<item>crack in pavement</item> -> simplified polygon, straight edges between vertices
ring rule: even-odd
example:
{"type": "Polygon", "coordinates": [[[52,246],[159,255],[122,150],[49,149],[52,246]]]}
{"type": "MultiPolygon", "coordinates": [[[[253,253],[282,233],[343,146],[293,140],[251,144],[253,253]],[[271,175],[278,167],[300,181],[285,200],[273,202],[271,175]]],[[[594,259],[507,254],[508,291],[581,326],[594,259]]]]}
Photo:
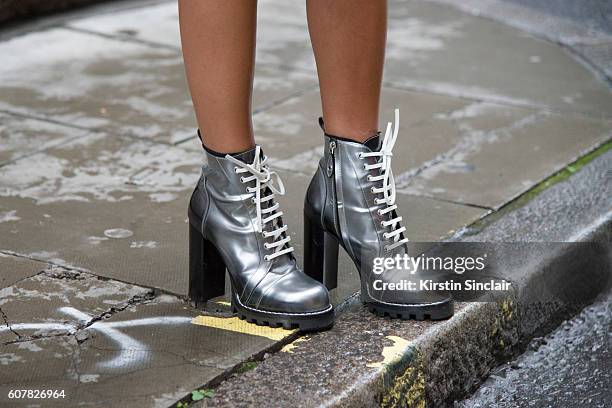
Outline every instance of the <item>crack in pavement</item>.
{"type": "MultiPolygon", "coordinates": [[[[0,254],[3,254],[21,258],[46,264],[55,267],[86,274],[101,280],[118,282],[144,288],[149,289],[156,294],[164,294],[172,296],[184,301],[189,300],[185,294],[175,293],[165,289],[151,286],[147,286],[142,284],[108,277],[103,275],[96,274],[94,271],[68,264],[59,263],[49,259],[39,258],[6,249],[0,249],[0,254]]],[[[19,280],[11,285],[32,277],[44,272],[44,270],[31,276],[19,280]]]]}
{"type": "MultiPolygon", "coordinates": [[[[6,249],[0,249],[0,253],[28,260],[42,263],[64,269],[74,271],[81,273],[85,273],[90,274],[97,277],[103,277],[95,274],[93,272],[84,268],[77,267],[73,265],[64,264],[53,261],[48,259],[40,258],[6,249]]],[[[129,283],[128,281],[123,283],[129,283]]]]}
{"type": "Polygon", "coordinates": [[[1,316],[4,323],[9,330],[11,332],[19,338],[23,337],[19,334],[19,333],[14,330],[13,329],[9,323],[8,318],[6,314],[2,309],[0,306],[0,316],[1,316]]]}
{"type": "MultiPolygon", "coordinates": [[[[2,344],[7,345],[28,342],[46,338],[75,336],[87,329],[98,321],[106,320],[115,315],[137,305],[146,304],[152,301],[157,297],[154,291],[152,290],[143,295],[139,294],[133,296],[121,305],[112,307],[92,317],[84,323],[76,323],[74,327],[74,331],[69,332],[36,334],[28,336],[22,336],[15,332],[8,324],[8,320],[4,312],[0,311],[9,330],[17,335],[18,339],[5,342],[2,344]]],[[[82,339],[77,338],[79,344],[90,339],[87,337],[82,339]]]]}
{"type": "Polygon", "coordinates": [[[143,295],[138,294],[133,296],[126,302],[122,305],[118,306],[114,306],[102,313],[96,316],[92,317],[92,319],[82,327],[78,328],[77,331],[86,329],[98,321],[105,320],[121,312],[126,310],[131,307],[143,304],[146,304],[158,297],[152,289],[143,295]]]}
{"type": "Polygon", "coordinates": [[[57,28],[87,35],[96,36],[107,39],[118,41],[131,43],[148,46],[152,48],[172,51],[178,55],[181,55],[181,47],[166,44],[147,40],[140,38],[128,35],[107,34],[107,33],[97,31],[69,25],[64,25],[57,28]]]}

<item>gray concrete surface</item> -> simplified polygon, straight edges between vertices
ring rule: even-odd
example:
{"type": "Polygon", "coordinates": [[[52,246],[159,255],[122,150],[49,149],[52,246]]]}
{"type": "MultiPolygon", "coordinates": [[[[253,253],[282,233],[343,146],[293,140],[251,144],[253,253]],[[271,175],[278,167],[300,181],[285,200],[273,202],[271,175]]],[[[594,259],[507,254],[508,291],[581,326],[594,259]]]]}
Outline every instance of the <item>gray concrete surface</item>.
{"type": "MultiPolygon", "coordinates": [[[[226,298],[215,299],[203,310],[194,310],[183,299],[187,289],[186,202],[204,159],[194,133],[195,124],[181,60],[175,1],[124,1],[0,30],[0,281],[2,385],[51,382],[70,391],[68,398],[96,405],[167,406],[197,388],[214,386],[233,373],[245,359],[265,360],[261,365],[283,362],[269,371],[315,388],[365,379],[372,394],[350,395],[356,402],[379,395],[384,347],[405,345],[402,339],[419,339],[421,358],[432,378],[444,378],[448,355],[437,361],[430,340],[441,335],[449,351],[457,347],[454,332],[468,337],[498,327],[494,338],[509,344],[522,341],[515,320],[494,323],[510,306],[479,306],[477,315],[460,315],[449,323],[389,322],[372,317],[354,304],[341,313],[337,330],[286,346],[297,334],[238,322],[229,312],[226,298]],[[344,350],[352,363],[348,370],[339,357],[310,372],[305,367],[287,376],[283,364],[317,356],[303,351],[306,344],[321,344],[321,350],[344,350]],[[345,371],[333,378],[323,374],[335,367],[345,371]],[[71,304],[85,315],[63,313],[71,304]],[[118,357],[122,364],[103,367],[118,357]]],[[[436,4],[416,1],[390,2],[389,45],[382,104],[381,127],[391,117],[393,106],[401,108],[401,130],[393,160],[398,189],[399,212],[404,218],[408,237],[415,241],[431,241],[478,232],[464,228],[487,216],[496,216],[512,200],[579,157],[612,138],[612,95],[609,88],[562,48],[503,25],[436,4]]],[[[316,124],[320,106],[303,2],[264,0],[260,2],[254,118],[257,137],[285,182],[289,193],[280,199],[299,259],[302,263],[302,197],[319,155],[321,136],[316,124]]],[[[494,234],[530,240],[535,229],[543,233],[574,225],[581,232],[608,201],[609,174],[598,170],[588,174],[600,183],[595,196],[564,184],[577,211],[562,213],[566,202],[560,197],[551,206],[531,207],[494,234]]],[[[458,373],[478,381],[506,352],[482,335],[472,343],[482,357],[479,363],[459,362],[458,373]]],[[[331,293],[335,304],[343,304],[359,287],[354,267],[343,257],[339,288],[331,293]]],[[[381,383],[398,391],[394,397],[433,395],[432,381],[407,392],[411,373],[401,385],[392,374],[381,383]]],[[[474,386],[441,381],[436,393],[446,400],[474,386]]],[[[394,367],[405,375],[406,360],[394,367]]],[[[328,395],[323,387],[311,400],[328,395]]],[[[563,316],[567,309],[545,309],[563,316]]],[[[261,369],[252,375],[265,382],[261,369]]]]}
{"type": "Polygon", "coordinates": [[[577,57],[593,70],[595,74],[612,83],[612,60],[609,56],[612,43],[612,3],[606,0],[587,0],[583,1],[561,0],[464,0],[459,2],[451,0],[428,0],[452,6],[474,15],[493,19],[504,23],[541,38],[545,38],[555,43],[561,44],[572,54],[577,57]]]}
{"type": "Polygon", "coordinates": [[[471,398],[458,402],[453,406],[461,408],[510,407],[608,407],[612,399],[612,346],[610,336],[612,329],[612,296],[608,294],[601,299],[586,308],[577,316],[564,322],[559,328],[544,337],[535,338],[528,346],[528,351],[520,357],[493,370],[490,376],[471,398]]]}
{"type": "MultiPolygon", "coordinates": [[[[224,305],[210,306],[205,321],[201,324],[195,319],[203,312],[194,309],[184,300],[139,286],[101,278],[91,274],[57,266],[37,266],[25,271],[30,275],[0,290],[0,366],[0,406],[31,405],[33,401],[6,400],[11,389],[46,389],[65,390],[66,398],[46,401],[44,406],[76,406],[83,402],[99,406],[167,406],[201,385],[203,380],[222,376],[227,371],[267,349],[292,332],[281,330],[259,330],[257,326],[241,328],[247,324],[230,315],[224,305]],[[234,325],[234,330],[223,329],[225,323],[234,325]]],[[[13,263],[23,259],[3,255],[0,259],[2,270],[14,271],[13,263]]]]}

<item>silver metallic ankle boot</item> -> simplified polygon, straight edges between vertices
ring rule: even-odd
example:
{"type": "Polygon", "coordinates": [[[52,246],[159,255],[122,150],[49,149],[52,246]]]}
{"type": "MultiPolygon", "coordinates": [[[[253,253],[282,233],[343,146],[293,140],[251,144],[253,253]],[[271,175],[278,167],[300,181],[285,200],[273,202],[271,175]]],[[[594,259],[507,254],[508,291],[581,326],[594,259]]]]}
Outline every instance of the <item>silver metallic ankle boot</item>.
{"type": "Polygon", "coordinates": [[[240,317],[254,323],[304,330],[314,330],[326,328],[332,325],[334,316],[327,289],[320,283],[304,274],[297,266],[287,229],[282,220],[282,213],[274,199],[276,194],[284,194],[284,187],[277,173],[270,170],[260,147],[256,147],[239,155],[220,157],[207,152],[208,165],[203,167],[203,172],[189,204],[190,242],[190,274],[189,297],[197,303],[224,294],[226,267],[229,273],[231,284],[232,307],[240,317]]]}
{"type": "MultiPolygon", "coordinates": [[[[362,143],[325,134],[325,153],[306,193],[304,214],[305,220],[305,272],[310,276],[324,283],[331,290],[337,286],[338,246],[342,246],[356,265],[361,278],[361,299],[371,311],[379,315],[405,319],[443,319],[453,315],[453,303],[449,293],[417,290],[395,290],[400,286],[389,285],[411,281],[417,283],[419,275],[412,274],[409,270],[393,267],[382,272],[374,269],[375,259],[403,257],[408,252],[407,239],[404,235],[406,228],[401,225],[402,218],[396,214],[395,187],[391,165],[392,150],[398,133],[399,111],[395,110],[395,125],[388,124],[383,140],[377,135],[362,143]]],[[[319,121],[324,131],[323,121],[319,121]]]]}

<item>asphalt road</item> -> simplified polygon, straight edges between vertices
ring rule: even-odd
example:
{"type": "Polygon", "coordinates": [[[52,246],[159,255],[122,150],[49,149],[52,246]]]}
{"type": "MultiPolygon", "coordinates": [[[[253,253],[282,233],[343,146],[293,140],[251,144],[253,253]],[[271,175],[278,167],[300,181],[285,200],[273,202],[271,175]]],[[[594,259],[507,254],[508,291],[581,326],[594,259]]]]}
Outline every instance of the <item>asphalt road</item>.
{"type": "Polygon", "coordinates": [[[536,338],[530,344],[527,352],[520,356],[516,360],[497,368],[471,398],[455,403],[456,408],[515,407],[612,407],[612,366],[610,333],[612,328],[612,294],[608,293],[571,320],[565,322],[553,332],[543,338],[536,338]]]}

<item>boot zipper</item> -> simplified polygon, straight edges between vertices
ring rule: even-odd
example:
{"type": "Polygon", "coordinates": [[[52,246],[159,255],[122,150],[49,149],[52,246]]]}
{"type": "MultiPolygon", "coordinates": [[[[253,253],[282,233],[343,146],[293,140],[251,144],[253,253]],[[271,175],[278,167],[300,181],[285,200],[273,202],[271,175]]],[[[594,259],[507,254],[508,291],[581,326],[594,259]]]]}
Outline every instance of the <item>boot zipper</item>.
{"type": "Polygon", "coordinates": [[[330,178],[331,184],[332,211],[333,223],[336,231],[337,237],[341,237],[340,232],[337,203],[336,181],[335,178],[335,150],[337,146],[335,140],[331,140],[329,144],[329,156],[326,171],[328,178],[330,178]]]}
{"type": "Polygon", "coordinates": [[[332,140],[331,142],[330,140],[329,147],[330,159],[329,159],[327,164],[326,173],[328,177],[332,177],[332,176],[334,172],[334,154],[336,146],[336,141],[332,140]]]}

